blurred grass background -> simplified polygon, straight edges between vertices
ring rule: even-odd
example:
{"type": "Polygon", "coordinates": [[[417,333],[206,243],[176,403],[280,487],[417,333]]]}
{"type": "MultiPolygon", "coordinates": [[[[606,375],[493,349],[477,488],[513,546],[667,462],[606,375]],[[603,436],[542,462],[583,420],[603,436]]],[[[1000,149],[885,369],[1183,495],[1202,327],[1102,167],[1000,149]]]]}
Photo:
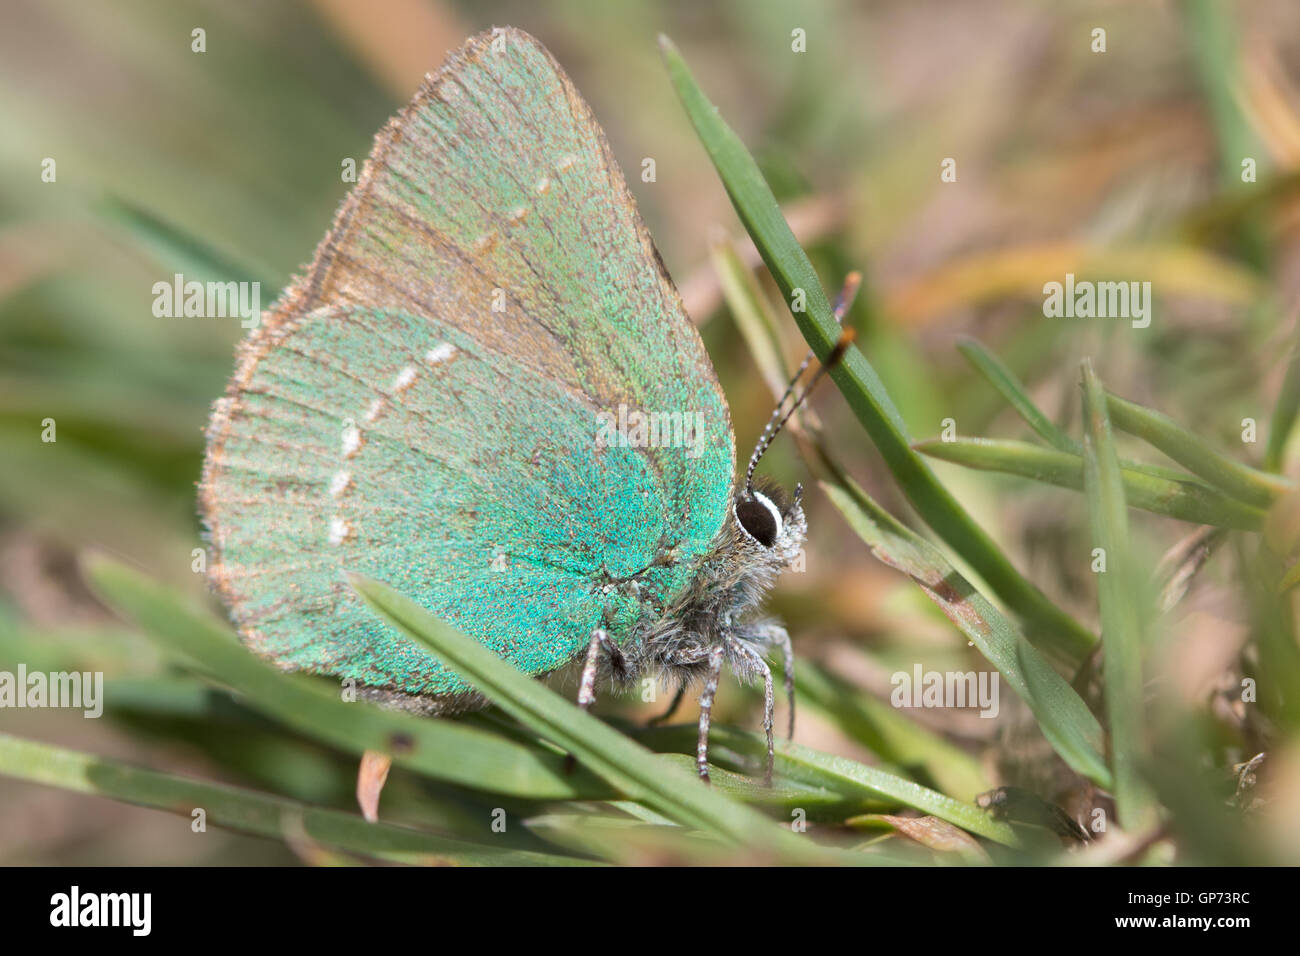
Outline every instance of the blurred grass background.
{"type": "MultiPolygon", "coordinates": [[[[1229,454],[1258,465],[1294,338],[1300,258],[1300,13],[1294,2],[976,2],[454,3],[412,0],[227,3],[9,0],[0,13],[0,573],[0,667],[103,669],[111,679],[154,681],[171,673],[154,647],[105,612],[81,583],[75,557],[89,548],[113,553],[198,599],[207,595],[190,553],[199,543],[193,500],[208,409],[230,373],[239,320],[154,318],[151,286],[172,276],[262,281],[264,306],[309,258],[346,190],[339,164],[367,156],[373,134],[453,47],[490,25],[517,25],[541,39],[573,77],[604,126],[663,257],[701,328],[731,404],[739,448],[748,448],[770,412],[770,396],[725,306],[708,251],[718,235],[742,236],[726,197],[671,89],[653,38],[668,32],[761,165],[829,289],[860,268],[866,288],[850,318],[915,438],[933,437],[952,416],[961,435],[1020,436],[1014,417],[953,348],[958,334],[974,333],[1016,372],[1051,418],[1078,434],[1078,359],[1089,354],[1110,391],[1162,410],[1229,454]],[[1042,283],[1105,273],[1118,265],[1155,284],[1153,326],[1042,317],[1042,283]],[[1258,161],[1258,183],[1240,183],[1242,156],[1258,161]],[[1259,444],[1242,444],[1242,419],[1259,421],[1259,444]],[[956,158],[957,183],[940,182],[940,162],[956,158]],[[657,182],[636,175],[645,156],[657,160],[657,182]],[[807,31],[808,53],[791,52],[792,29],[807,31]],[[57,421],[57,444],[39,441],[45,418],[57,421]],[[206,53],[191,52],[193,28],[206,30],[206,53]],[[1106,53],[1092,53],[1093,29],[1106,29],[1106,53]],[[57,161],[57,182],[41,181],[44,158],[57,161]]],[[[887,701],[894,670],[980,668],[984,663],[910,582],[875,561],[820,493],[810,493],[807,571],[783,577],[771,607],[788,621],[800,657],[818,662],[844,695],[887,701]]],[[[2,713],[6,731],[347,809],[355,764],[242,713],[225,724],[126,703],[98,722],[55,711],[2,713]]],[[[170,863],[279,862],[301,850],[216,831],[194,841],[186,824],[143,810],[0,779],[0,860],[7,862],[170,863]]],[[[1073,493],[936,462],[936,472],[1037,585],[1092,628],[1098,627],[1085,502],[1073,493]]],[[[1228,560],[1213,558],[1172,619],[1160,677],[1210,722],[1216,767],[1251,758],[1263,731],[1232,697],[1253,623],[1228,560]]],[[[998,721],[953,711],[908,712],[970,758],[982,782],[1028,785],[1070,809],[1088,805],[1007,693],[998,721]]],[[[816,403],[838,455],[876,498],[905,519],[910,511],[837,395],[827,388],[816,403]]],[[[1300,859],[1300,757],[1277,754],[1275,846],[1300,859]]],[[[870,737],[805,706],[796,740],[876,763],[870,737]]],[[[1134,510],[1133,537],[1148,565],[1192,528],[1134,510]]],[[[719,702],[725,721],[753,727],[755,696],[728,683],[719,702]]],[[[808,475],[787,441],[764,464],[787,485],[808,475]]],[[[479,805],[473,793],[442,792],[447,826],[479,805]]],[[[394,770],[385,805],[425,785],[394,770]]],[[[606,695],[601,713],[644,712],[606,695]]],[[[804,345],[790,326],[785,354],[797,359],[804,345]]]]}

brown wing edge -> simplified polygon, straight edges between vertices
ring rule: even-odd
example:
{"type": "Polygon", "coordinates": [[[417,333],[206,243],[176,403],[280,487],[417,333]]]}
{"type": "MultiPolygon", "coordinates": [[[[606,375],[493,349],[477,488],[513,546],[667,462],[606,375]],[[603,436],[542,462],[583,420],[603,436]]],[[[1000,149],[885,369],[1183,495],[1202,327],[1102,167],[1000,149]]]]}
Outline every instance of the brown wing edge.
{"type": "MultiPolygon", "coordinates": [[[[632,209],[632,220],[645,258],[655,263],[664,300],[683,318],[695,351],[693,358],[706,381],[712,381],[725,417],[734,469],[735,441],[729,407],[703,343],[645,225],[604,132],[584,98],[548,49],[524,30],[508,27],[488,29],[468,39],[433,73],[427,74],[413,98],[380,129],[355,185],[341,202],[331,227],[318,246],[310,263],[292,280],[252,332],[237,347],[235,370],[222,397],[215,400],[206,433],[206,451],[198,489],[199,512],[209,550],[207,581],[229,612],[243,644],[256,652],[263,640],[258,631],[240,620],[239,604],[224,570],[222,536],[211,494],[215,474],[223,467],[225,443],[232,423],[242,405],[242,396],[261,359],[294,330],[304,316],[320,305],[319,291],[332,266],[335,253],[370,190],[376,171],[384,168],[389,153],[416,112],[438,94],[439,86],[464,68],[479,61],[495,37],[504,31],[509,41],[534,47],[542,52],[561,81],[570,108],[594,129],[612,191],[632,209]]],[[[388,707],[426,715],[447,715],[483,708],[487,702],[477,693],[432,696],[414,695],[389,688],[362,687],[359,695],[388,707]]],[[[295,669],[273,661],[282,671],[295,669]]]]}

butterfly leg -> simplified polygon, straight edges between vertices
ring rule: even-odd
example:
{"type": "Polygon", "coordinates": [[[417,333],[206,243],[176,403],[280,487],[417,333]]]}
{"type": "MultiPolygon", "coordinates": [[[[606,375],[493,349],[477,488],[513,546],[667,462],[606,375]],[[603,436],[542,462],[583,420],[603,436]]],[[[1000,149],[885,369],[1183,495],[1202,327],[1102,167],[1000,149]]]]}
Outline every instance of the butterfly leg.
{"type": "Polygon", "coordinates": [[[646,725],[650,727],[656,726],[669,720],[675,713],[679,707],[684,697],[686,689],[685,683],[682,683],[678,688],[667,710],[659,715],[648,720],[646,725]]]}
{"type": "Polygon", "coordinates": [[[789,709],[787,740],[793,739],[795,720],[795,699],[794,658],[792,644],[788,633],[782,628],[776,641],[782,652],[783,657],[784,689],[789,709]]]}
{"type": "Polygon", "coordinates": [[[711,712],[719,681],[723,663],[724,647],[718,644],[709,652],[707,677],[704,690],[700,698],[700,712],[697,749],[697,768],[701,780],[709,783],[708,758],[708,740],[711,712]]]}
{"type": "Polygon", "coordinates": [[[742,635],[750,643],[768,647],[775,647],[780,649],[782,653],[784,676],[784,691],[789,707],[787,739],[792,739],[794,730],[795,714],[794,659],[792,644],[788,633],[785,628],[776,622],[769,621],[760,623],[742,635]]]}
{"type": "Polygon", "coordinates": [[[588,710],[595,701],[595,683],[599,667],[600,653],[602,649],[610,661],[615,675],[619,677],[625,676],[627,672],[627,662],[619,647],[609,638],[607,632],[602,628],[595,628],[592,633],[581,678],[577,704],[582,710],[588,710]]]}
{"type": "Polygon", "coordinates": [[[764,677],[764,687],[765,693],[763,726],[765,731],[767,750],[767,758],[765,774],[765,784],[770,787],[772,783],[774,764],[774,717],[775,699],[773,678],[770,667],[760,654],[753,647],[734,637],[730,637],[727,642],[734,652],[743,657],[764,677]]]}
{"type": "MultiPolygon", "coordinates": [[[[595,685],[602,649],[609,659],[615,675],[621,678],[627,673],[627,662],[621,651],[603,628],[594,628],[592,633],[581,677],[577,703],[578,707],[585,711],[589,710],[595,700],[595,685]]],[[[566,756],[564,763],[564,773],[573,773],[578,765],[576,759],[571,753],[566,756]]]]}

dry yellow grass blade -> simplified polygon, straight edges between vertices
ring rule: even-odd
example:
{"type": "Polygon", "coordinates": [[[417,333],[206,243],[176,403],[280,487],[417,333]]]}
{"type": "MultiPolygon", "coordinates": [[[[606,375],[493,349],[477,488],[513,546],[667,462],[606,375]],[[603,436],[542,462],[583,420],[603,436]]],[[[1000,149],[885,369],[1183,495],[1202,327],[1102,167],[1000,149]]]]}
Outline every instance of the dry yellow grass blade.
{"type": "Polygon", "coordinates": [[[1249,57],[1243,61],[1243,76],[1237,93],[1243,110],[1253,129],[1267,147],[1272,157],[1284,168],[1292,168],[1300,164],[1300,117],[1295,106],[1295,94],[1273,47],[1262,40],[1254,46],[1249,57]]]}
{"type": "Polygon", "coordinates": [[[977,253],[914,277],[885,293],[885,313],[901,325],[923,325],[954,309],[986,303],[1010,296],[1042,296],[1044,281],[1061,281],[1068,272],[1078,279],[1114,280],[1120,277],[1140,277],[1163,295],[1173,294],[1237,305],[1249,304],[1260,292],[1260,282],[1247,270],[1224,259],[1186,245],[1172,244],[1096,247],[1083,242],[1036,243],[977,253]]]}

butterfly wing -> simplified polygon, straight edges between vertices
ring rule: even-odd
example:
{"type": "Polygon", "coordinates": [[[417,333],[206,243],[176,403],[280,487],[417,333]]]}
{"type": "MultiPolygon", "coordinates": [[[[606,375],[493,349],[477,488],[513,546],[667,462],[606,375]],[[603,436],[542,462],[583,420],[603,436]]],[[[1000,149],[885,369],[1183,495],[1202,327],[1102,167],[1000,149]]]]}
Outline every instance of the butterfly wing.
{"type": "Polygon", "coordinates": [[[244,344],[234,378],[211,423],[201,500],[214,552],[210,574],[250,646],[286,667],[333,675],[402,694],[457,700],[471,690],[460,678],[371,615],[342,579],[343,570],[360,571],[388,581],[530,673],[545,673],[571,661],[602,622],[618,635],[684,591],[723,524],[733,481],[734,445],[726,404],[702,344],[658,258],[600,130],[570,81],[539,43],[517,30],[500,30],[472,39],[377,138],[370,160],[309,268],[244,344]],[[609,424],[652,414],[679,428],[631,448],[610,437],[609,424]]]}

